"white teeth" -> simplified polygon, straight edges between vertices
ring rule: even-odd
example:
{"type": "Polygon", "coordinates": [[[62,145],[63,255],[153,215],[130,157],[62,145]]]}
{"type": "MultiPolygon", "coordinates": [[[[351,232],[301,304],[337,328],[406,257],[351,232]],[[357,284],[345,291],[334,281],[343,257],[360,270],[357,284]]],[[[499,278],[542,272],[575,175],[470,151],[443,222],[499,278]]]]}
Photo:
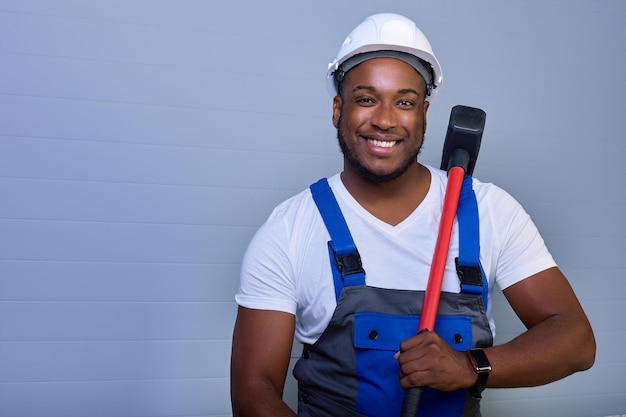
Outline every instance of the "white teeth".
{"type": "Polygon", "coordinates": [[[371,139],[368,139],[368,142],[378,147],[389,148],[393,146],[398,142],[394,141],[383,141],[371,139]]]}

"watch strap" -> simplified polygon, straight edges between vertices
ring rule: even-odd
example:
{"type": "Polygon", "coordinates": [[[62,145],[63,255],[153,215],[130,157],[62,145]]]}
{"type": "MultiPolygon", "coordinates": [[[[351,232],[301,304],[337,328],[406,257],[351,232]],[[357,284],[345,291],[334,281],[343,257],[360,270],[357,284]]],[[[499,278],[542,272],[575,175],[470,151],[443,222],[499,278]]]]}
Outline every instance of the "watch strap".
{"type": "Polygon", "coordinates": [[[485,388],[489,374],[491,370],[491,366],[483,349],[471,349],[466,352],[468,357],[477,375],[477,379],[474,385],[468,389],[469,394],[476,399],[482,398],[481,393],[485,388]]]}

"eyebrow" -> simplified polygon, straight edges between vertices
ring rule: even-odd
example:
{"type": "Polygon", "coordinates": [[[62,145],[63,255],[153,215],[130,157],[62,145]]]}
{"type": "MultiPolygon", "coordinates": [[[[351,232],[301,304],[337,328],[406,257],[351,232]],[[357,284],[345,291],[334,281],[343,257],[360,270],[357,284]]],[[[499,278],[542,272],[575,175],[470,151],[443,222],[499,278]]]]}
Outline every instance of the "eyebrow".
{"type": "Polygon", "coordinates": [[[364,85],[359,85],[354,88],[353,88],[352,92],[355,92],[359,90],[366,90],[374,92],[376,91],[376,88],[372,86],[364,85]]]}
{"type": "MultiPolygon", "coordinates": [[[[414,94],[419,97],[423,96],[416,90],[411,88],[404,88],[397,91],[398,94],[414,94]]],[[[376,92],[376,88],[374,86],[368,85],[357,85],[352,91],[354,92],[360,90],[365,90],[373,92],[376,92]]]]}
{"type": "Polygon", "coordinates": [[[410,94],[410,93],[414,94],[418,96],[422,96],[421,95],[417,90],[410,88],[404,88],[406,89],[402,89],[398,90],[398,93],[403,94],[410,94]]]}

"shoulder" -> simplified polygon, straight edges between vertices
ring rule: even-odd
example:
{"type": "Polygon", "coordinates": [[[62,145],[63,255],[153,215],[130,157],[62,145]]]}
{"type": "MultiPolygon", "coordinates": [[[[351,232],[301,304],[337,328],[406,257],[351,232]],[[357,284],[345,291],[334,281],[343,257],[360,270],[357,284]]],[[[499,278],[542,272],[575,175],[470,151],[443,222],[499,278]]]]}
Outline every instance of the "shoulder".
{"type": "MultiPolygon", "coordinates": [[[[312,195],[310,186],[297,194],[282,202],[274,208],[266,223],[280,223],[288,225],[292,225],[300,221],[305,221],[310,222],[318,211],[312,195]]],[[[341,181],[338,174],[327,179],[332,190],[336,193],[336,189],[341,186],[341,181]]]]}
{"type": "Polygon", "coordinates": [[[508,206],[520,206],[519,202],[510,194],[505,190],[497,185],[489,182],[484,182],[474,177],[472,183],[478,202],[483,201],[490,204],[504,204],[508,206]]]}
{"type": "Polygon", "coordinates": [[[478,204],[480,216],[481,220],[489,219],[490,222],[498,223],[498,229],[515,222],[520,222],[524,223],[530,219],[527,213],[519,201],[514,198],[510,193],[497,185],[487,182],[483,182],[478,179],[474,178],[472,183],[478,204]]]}
{"type": "MultiPolygon", "coordinates": [[[[275,241],[277,245],[284,246],[295,240],[301,239],[308,236],[322,224],[322,220],[313,198],[310,188],[307,188],[277,205],[255,234],[252,244],[260,243],[265,246],[269,241],[275,241]]],[[[333,190],[340,175],[336,175],[327,179],[333,190]]]]}
{"type": "Polygon", "coordinates": [[[489,248],[497,256],[493,259],[494,263],[494,270],[498,270],[497,279],[500,288],[504,289],[513,284],[556,265],[540,233],[529,214],[513,196],[499,186],[474,179],[473,185],[478,203],[481,237],[481,247],[489,248]]]}
{"type": "MultiPolygon", "coordinates": [[[[472,177],[472,187],[475,193],[480,213],[491,216],[502,217],[507,211],[512,212],[523,210],[521,204],[511,195],[499,186],[489,182],[484,182],[477,178],[472,177]]],[[[438,191],[440,198],[444,198],[448,181],[446,172],[431,166],[427,166],[431,173],[431,188],[438,191]]]]}

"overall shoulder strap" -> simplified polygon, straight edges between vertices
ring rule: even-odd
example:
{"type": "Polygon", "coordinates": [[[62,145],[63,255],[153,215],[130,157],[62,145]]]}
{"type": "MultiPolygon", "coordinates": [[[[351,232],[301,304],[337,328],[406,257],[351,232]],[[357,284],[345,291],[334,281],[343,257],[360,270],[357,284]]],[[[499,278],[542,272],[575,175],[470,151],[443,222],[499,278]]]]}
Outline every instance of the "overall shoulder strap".
{"type": "Polygon", "coordinates": [[[313,198],[331,238],[328,244],[335,286],[335,291],[337,300],[344,286],[361,285],[365,285],[365,272],[362,266],[361,259],[344,217],[326,178],[324,178],[310,186],[313,198]]]}
{"type": "Polygon", "coordinates": [[[461,293],[481,294],[483,298],[483,304],[487,309],[488,287],[488,282],[480,264],[480,246],[479,223],[478,209],[476,197],[472,185],[472,176],[466,175],[463,182],[457,210],[457,216],[459,227],[459,255],[456,259],[457,273],[461,282],[461,293]]]}

